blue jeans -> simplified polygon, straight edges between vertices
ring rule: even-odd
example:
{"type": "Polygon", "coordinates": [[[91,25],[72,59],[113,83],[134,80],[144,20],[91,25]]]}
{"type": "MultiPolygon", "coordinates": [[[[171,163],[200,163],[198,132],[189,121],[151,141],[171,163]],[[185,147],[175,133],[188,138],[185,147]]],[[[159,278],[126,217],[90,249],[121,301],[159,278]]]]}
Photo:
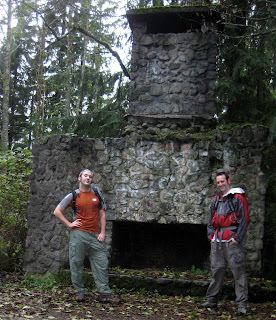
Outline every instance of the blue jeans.
{"type": "Polygon", "coordinates": [[[109,287],[108,272],[108,262],[106,250],[105,245],[97,240],[98,235],[88,232],[81,231],[73,228],[70,232],[69,253],[70,268],[71,274],[71,279],[75,289],[75,294],[84,294],[85,292],[83,277],[84,261],[86,254],[89,260],[93,276],[98,292],[102,294],[110,294],[111,292],[109,287]]]}

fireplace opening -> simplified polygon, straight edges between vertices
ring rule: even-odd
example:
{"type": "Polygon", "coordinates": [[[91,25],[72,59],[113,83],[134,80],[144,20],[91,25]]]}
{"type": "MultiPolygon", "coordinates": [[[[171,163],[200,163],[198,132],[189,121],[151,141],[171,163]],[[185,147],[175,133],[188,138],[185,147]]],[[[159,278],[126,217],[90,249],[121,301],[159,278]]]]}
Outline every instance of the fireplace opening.
{"type": "Polygon", "coordinates": [[[166,268],[188,270],[194,267],[202,269],[208,269],[210,248],[206,231],[206,225],[182,224],[169,224],[169,225],[153,223],[127,222],[113,222],[111,262],[111,266],[132,269],[139,268],[166,268]]]}

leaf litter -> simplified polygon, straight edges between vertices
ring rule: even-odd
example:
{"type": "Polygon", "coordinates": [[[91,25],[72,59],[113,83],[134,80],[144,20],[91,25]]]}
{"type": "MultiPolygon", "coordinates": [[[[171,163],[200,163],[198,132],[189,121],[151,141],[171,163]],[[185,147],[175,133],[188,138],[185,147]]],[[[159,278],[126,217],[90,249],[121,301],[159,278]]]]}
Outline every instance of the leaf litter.
{"type": "Polygon", "coordinates": [[[0,320],[12,319],[17,320],[31,319],[36,320],[46,319],[69,320],[100,320],[104,319],[113,320],[158,320],[215,319],[253,319],[257,320],[268,319],[276,319],[276,304],[271,302],[263,303],[249,303],[248,314],[246,317],[236,317],[236,306],[234,302],[229,300],[221,301],[217,310],[205,309],[198,309],[197,304],[203,300],[201,297],[193,297],[171,296],[159,295],[155,293],[151,294],[144,294],[132,292],[125,292],[120,294],[122,302],[117,305],[103,304],[98,301],[99,295],[93,291],[87,293],[85,302],[81,303],[75,301],[72,286],[55,286],[46,290],[35,287],[29,290],[22,281],[22,277],[13,274],[8,276],[0,277],[0,283],[1,287],[0,296],[0,320]]]}

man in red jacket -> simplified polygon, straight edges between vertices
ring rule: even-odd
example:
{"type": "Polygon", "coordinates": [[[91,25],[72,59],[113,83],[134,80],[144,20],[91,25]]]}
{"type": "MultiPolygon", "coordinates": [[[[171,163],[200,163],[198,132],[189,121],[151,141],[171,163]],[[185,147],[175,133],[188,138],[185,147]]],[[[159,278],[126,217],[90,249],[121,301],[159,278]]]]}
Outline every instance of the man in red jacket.
{"type": "Polygon", "coordinates": [[[244,190],[240,188],[230,188],[231,178],[224,172],[219,172],[216,177],[216,183],[220,193],[211,200],[210,213],[207,229],[208,238],[211,242],[211,263],[212,279],[206,294],[207,298],[206,302],[198,305],[199,308],[217,308],[219,293],[224,277],[227,266],[228,264],[234,276],[235,284],[236,302],[238,306],[238,310],[237,315],[245,315],[247,312],[248,290],[247,276],[246,275],[243,249],[241,243],[246,234],[249,220],[248,208],[244,190]]]}

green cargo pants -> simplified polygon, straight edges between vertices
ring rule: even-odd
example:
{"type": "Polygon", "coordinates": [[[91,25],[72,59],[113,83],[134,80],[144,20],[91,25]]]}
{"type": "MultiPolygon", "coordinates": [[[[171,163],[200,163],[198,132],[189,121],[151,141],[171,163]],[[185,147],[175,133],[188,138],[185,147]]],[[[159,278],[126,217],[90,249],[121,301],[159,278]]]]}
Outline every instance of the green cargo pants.
{"type": "Polygon", "coordinates": [[[81,231],[73,228],[70,232],[69,253],[70,268],[71,274],[71,279],[75,289],[75,294],[84,294],[85,292],[83,277],[84,261],[86,254],[89,260],[93,276],[98,292],[102,294],[110,294],[111,292],[109,287],[108,272],[108,262],[106,250],[105,245],[97,240],[98,235],[88,232],[81,231]]]}
{"type": "Polygon", "coordinates": [[[227,266],[227,263],[234,276],[235,286],[236,302],[239,307],[246,307],[248,299],[248,285],[246,273],[245,269],[243,249],[241,244],[237,244],[233,242],[229,242],[215,243],[211,242],[211,265],[212,279],[206,294],[208,302],[213,303],[217,303],[219,296],[219,292],[221,288],[227,266]]]}

